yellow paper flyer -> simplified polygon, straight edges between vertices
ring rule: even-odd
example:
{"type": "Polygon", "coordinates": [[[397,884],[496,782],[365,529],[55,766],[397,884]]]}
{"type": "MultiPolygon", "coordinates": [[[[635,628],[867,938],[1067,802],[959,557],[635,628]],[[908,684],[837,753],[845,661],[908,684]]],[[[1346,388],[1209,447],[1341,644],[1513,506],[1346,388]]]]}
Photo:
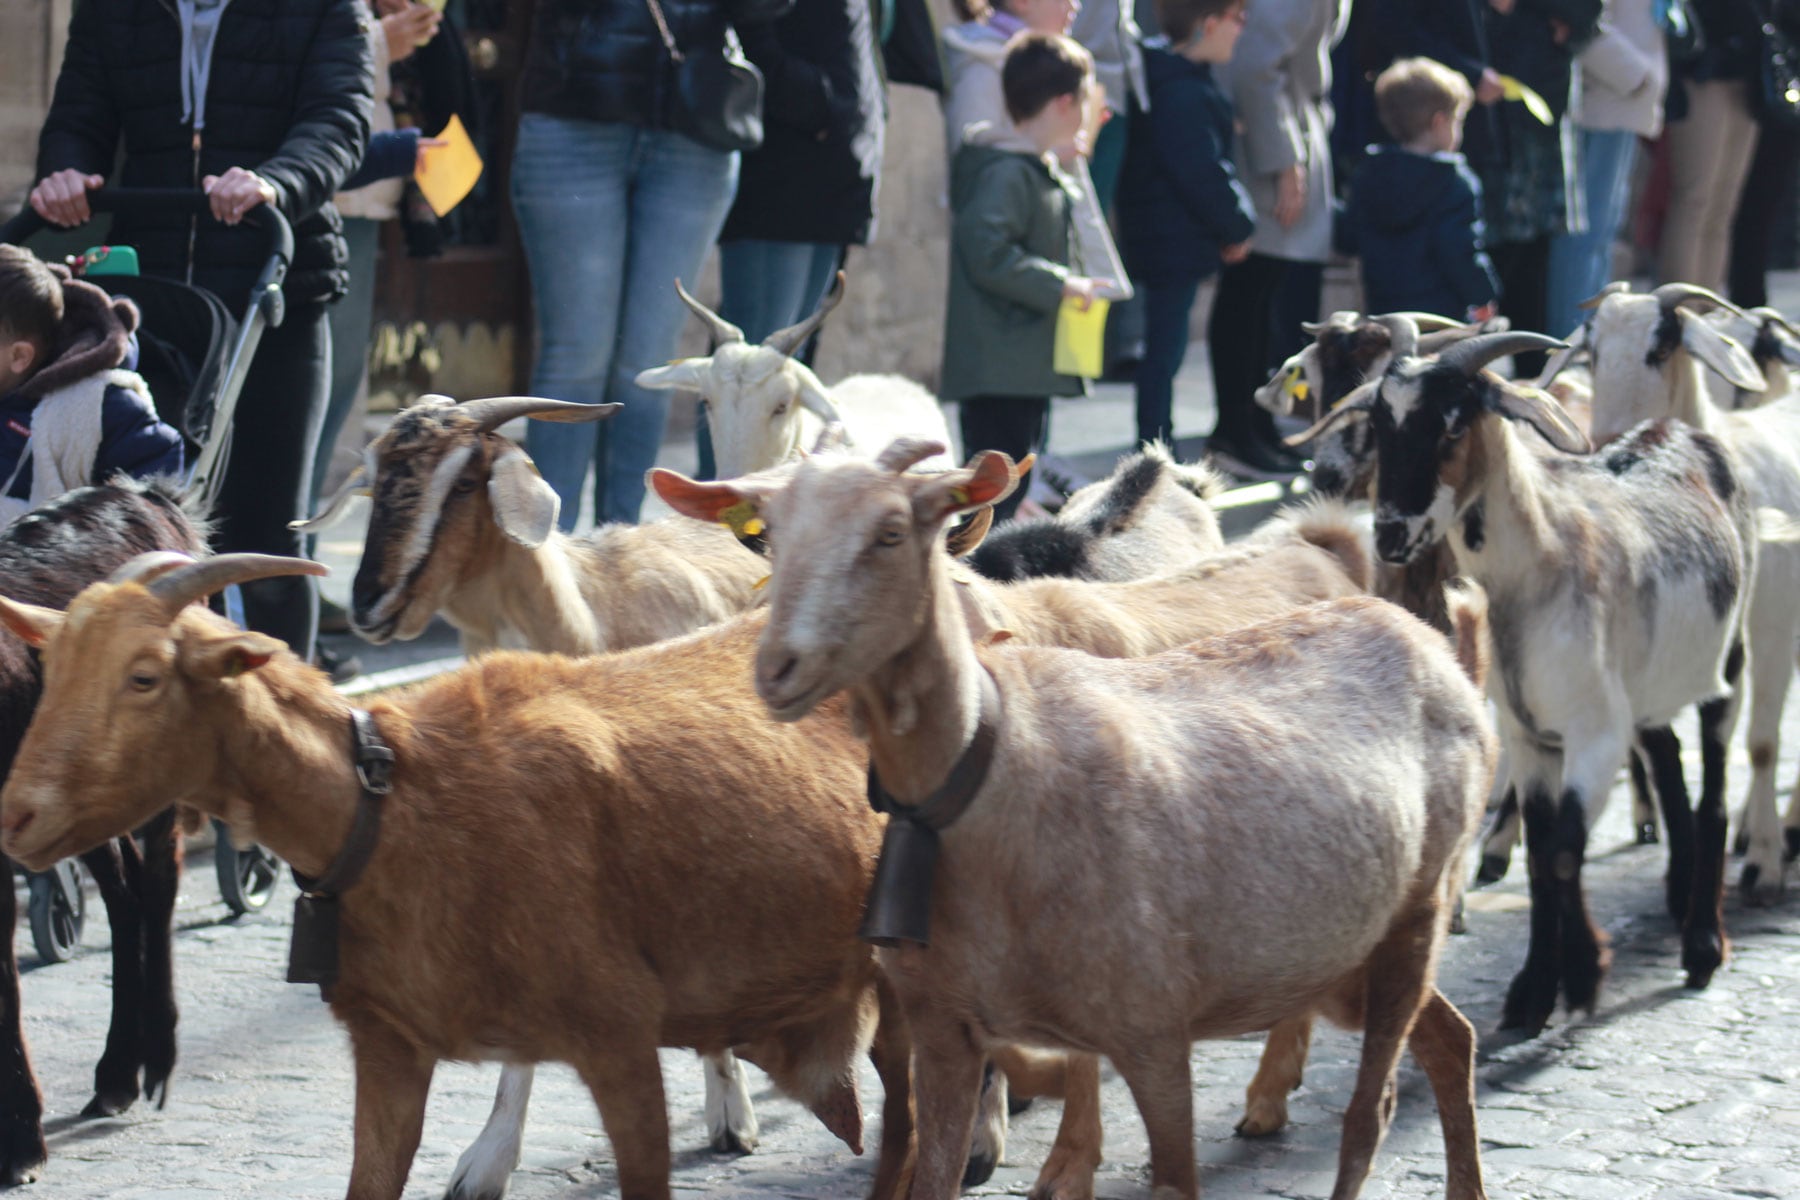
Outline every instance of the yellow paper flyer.
{"type": "Polygon", "coordinates": [[[482,174],[483,163],[459,118],[453,114],[445,128],[437,137],[446,142],[442,147],[425,147],[415,179],[434,212],[440,217],[444,216],[466,197],[482,174]]]}

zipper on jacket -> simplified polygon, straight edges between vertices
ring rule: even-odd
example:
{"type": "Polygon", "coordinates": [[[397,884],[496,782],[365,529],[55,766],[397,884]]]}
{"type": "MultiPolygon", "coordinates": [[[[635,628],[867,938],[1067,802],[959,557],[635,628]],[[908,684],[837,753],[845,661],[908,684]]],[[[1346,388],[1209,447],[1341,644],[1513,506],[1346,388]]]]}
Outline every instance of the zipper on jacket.
{"type": "MultiPolygon", "coordinates": [[[[192,287],[197,242],[198,214],[190,215],[184,278],[185,283],[192,287]]],[[[200,159],[202,147],[202,138],[198,127],[191,130],[191,186],[198,191],[201,186],[201,176],[200,159]]],[[[160,0],[160,5],[176,23],[178,33],[180,29],[180,15],[171,0],[160,0]]]]}

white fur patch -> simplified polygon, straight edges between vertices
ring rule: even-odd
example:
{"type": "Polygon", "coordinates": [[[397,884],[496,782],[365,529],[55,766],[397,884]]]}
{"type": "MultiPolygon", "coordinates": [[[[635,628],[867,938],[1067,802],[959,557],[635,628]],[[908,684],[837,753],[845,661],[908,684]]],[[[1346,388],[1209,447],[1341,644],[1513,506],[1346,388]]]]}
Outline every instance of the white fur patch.
{"type": "Polygon", "coordinates": [[[490,1116],[481,1133],[459,1159],[446,1195],[446,1200],[469,1200],[476,1197],[502,1196],[505,1192],[510,1174],[516,1169],[521,1157],[523,1126],[534,1080],[534,1067],[509,1065],[503,1070],[490,1116]]]}

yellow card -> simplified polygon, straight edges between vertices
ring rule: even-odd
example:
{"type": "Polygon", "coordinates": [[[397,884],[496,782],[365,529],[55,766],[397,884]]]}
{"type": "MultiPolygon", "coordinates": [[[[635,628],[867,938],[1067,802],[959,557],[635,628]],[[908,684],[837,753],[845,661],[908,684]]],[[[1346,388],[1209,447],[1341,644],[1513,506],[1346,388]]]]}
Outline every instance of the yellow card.
{"type": "Polygon", "coordinates": [[[1503,75],[1500,78],[1504,100],[1523,102],[1529,114],[1541,124],[1548,126],[1554,122],[1549,106],[1540,94],[1514,77],[1503,75]]]}
{"type": "Polygon", "coordinates": [[[1054,342],[1053,369],[1058,373],[1097,380],[1104,372],[1104,333],[1110,301],[1101,297],[1092,300],[1085,311],[1078,307],[1076,300],[1071,297],[1063,300],[1058,313],[1054,342]]]}
{"type": "Polygon", "coordinates": [[[423,161],[414,178],[434,212],[440,217],[444,216],[466,197],[482,174],[483,163],[459,118],[453,114],[443,131],[436,136],[448,143],[440,147],[427,147],[423,152],[423,161]]]}

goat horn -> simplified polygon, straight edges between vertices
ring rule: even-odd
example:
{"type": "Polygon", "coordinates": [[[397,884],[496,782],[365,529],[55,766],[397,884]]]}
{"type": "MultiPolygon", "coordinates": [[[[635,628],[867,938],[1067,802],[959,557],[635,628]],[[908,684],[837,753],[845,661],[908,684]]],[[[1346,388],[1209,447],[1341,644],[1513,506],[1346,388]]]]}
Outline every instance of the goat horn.
{"type": "Polygon", "coordinates": [[[943,442],[907,437],[901,437],[892,442],[877,456],[876,466],[899,475],[923,460],[946,453],[947,448],[943,442]]]}
{"type": "Polygon", "coordinates": [[[1389,330],[1392,361],[1416,355],[1419,341],[1419,327],[1410,314],[1399,313],[1374,316],[1369,319],[1389,330]]]}
{"type": "Polygon", "coordinates": [[[679,297],[688,308],[707,325],[713,340],[714,347],[729,343],[741,343],[745,341],[745,335],[741,329],[725,320],[686,291],[678,277],[675,281],[675,287],[679,297]]]}
{"type": "Polygon", "coordinates": [[[325,576],[330,570],[323,564],[304,559],[245,553],[232,553],[185,564],[179,569],[162,574],[148,584],[148,589],[164,604],[171,622],[190,603],[216,593],[229,585],[267,578],[292,575],[325,576]]]}
{"type": "Polygon", "coordinates": [[[800,349],[819,327],[827,316],[842,300],[845,290],[845,274],[841,270],[836,273],[834,284],[812,314],[798,324],[776,331],[765,338],[762,344],[790,357],[800,349]]]}
{"type": "Polygon", "coordinates": [[[131,582],[146,584],[174,569],[194,563],[196,560],[189,555],[173,551],[162,550],[139,554],[115,570],[106,581],[110,584],[120,584],[131,582]]]}
{"type": "Polygon", "coordinates": [[[1593,296],[1581,302],[1578,307],[1586,312],[1596,309],[1610,296],[1631,293],[1631,286],[1628,281],[1616,280],[1606,284],[1600,291],[1593,296]]]}
{"type": "Polygon", "coordinates": [[[366,467],[359,464],[347,477],[330,499],[323,511],[310,518],[288,523],[291,530],[311,533],[330,526],[338,520],[354,496],[369,494],[370,489],[364,478],[367,472],[366,467]]]}
{"type": "Polygon", "coordinates": [[[1469,323],[1439,314],[1419,311],[1405,311],[1375,316],[1371,319],[1381,320],[1381,316],[1408,318],[1421,333],[1432,333],[1450,330],[1471,328],[1469,323]]]}
{"type": "Polygon", "coordinates": [[[1795,337],[1800,337],[1800,329],[1783,314],[1771,307],[1763,306],[1751,310],[1750,316],[1757,319],[1763,324],[1773,323],[1795,337]]]}
{"type": "Polygon", "coordinates": [[[476,433],[486,433],[517,417],[533,417],[537,419],[564,422],[592,421],[608,417],[621,407],[619,403],[588,404],[525,396],[511,396],[472,400],[459,405],[459,411],[476,421],[476,433]]]}
{"type": "Polygon", "coordinates": [[[1566,348],[1568,343],[1539,333],[1520,331],[1510,331],[1500,333],[1482,334],[1451,345],[1441,352],[1438,359],[1440,363],[1459,369],[1472,378],[1479,371],[1498,359],[1526,351],[1560,349],[1566,348]]]}
{"type": "Polygon", "coordinates": [[[1653,293],[1665,314],[1669,314],[1680,308],[1696,303],[1704,303],[1708,308],[1722,308],[1750,320],[1748,313],[1738,306],[1710,289],[1692,283],[1670,283],[1657,287],[1653,293]]]}

